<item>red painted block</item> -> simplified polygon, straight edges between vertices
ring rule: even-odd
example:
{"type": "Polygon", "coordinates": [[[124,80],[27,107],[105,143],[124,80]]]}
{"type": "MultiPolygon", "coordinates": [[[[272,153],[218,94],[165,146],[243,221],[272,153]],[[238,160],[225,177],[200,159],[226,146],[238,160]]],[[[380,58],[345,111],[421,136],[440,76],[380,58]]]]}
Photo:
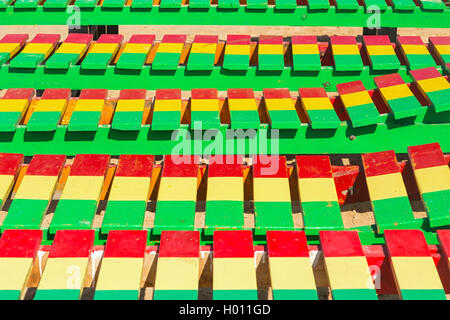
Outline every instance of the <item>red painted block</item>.
{"type": "Polygon", "coordinates": [[[185,43],[186,39],[186,35],[182,34],[175,34],[171,35],[164,35],[162,39],[161,43],[185,43]]]}
{"type": "Polygon", "coordinates": [[[394,73],[396,74],[391,74],[380,76],[374,78],[374,81],[378,88],[382,88],[387,87],[404,84],[405,83],[401,77],[398,73],[394,73]]]}
{"type": "Polygon", "coordinates": [[[218,155],[218,156],[213,155],[209,157],[208,176],[211,177],[243,177],[243,165],[242,167],[243,159],[241,155],[226,156],[218,155]]]}
{"type": "Polygon", "coordinates": [[[360,256],[364,256],[363,248],[360,241],[357,231],[319,231],[320,242],[322,247],[323,253],[325,257],[345,257],[360,256]]]}
{"type": "Polygon", "coordinates": [[[298,91],[301,98],[319,98],[323,97],[328,98],[328,96],[324,88],[320,87],[322,88],[299,88],[299,90],[298,91]]]}
{"type": "Polygon", "coordinates": [[[104,100],[106,99],[108,94],[108,90],[106,89],[83,89],[80,94],[79,99],[100,99],[104,100]]]}
{"type": "Polygon", "coordinates": [[[71,167],[70,174],[72,176],[103,176],[105,175],[109,165],[110,156],[108,155],[81,154],[76,155],[73,163],[71,167]]]}
{"type": "Polygon", "coordinates": [[[267,233],[267,239],[268,253],[270,258],[277,257],[309,257],[309,253],[306,236],[304,231],[273,231],[269,230],[267,233]]]}
{"type": "Polygon", "coordinates": [[[291,95],[290,94],[289,89],[285,88],[276,88],[274,89],[263,89],[264,98],[267,99],[291,99],[291,95]]]}
{"type": "Polygon", "coordinates": [[[430,256],[430,252],[424,236],[422,230],[385,230],[384,236],[386,243],[390,256],[397,257],[426,257],[430,256]]]}
{"type": "Polygon", "coordinates": [[[218,42],[218,36],[216,35],[196,35],[194,38],[193,44],[194,43],[209,43],[213,44],[218,42]]]}
{"type": "Polygon", "coordinates": [[[95,234],[95,230],[58,230],[55,235],[51,249],[49,254],[49,258],[61,258],[84,257],[89,257],[93,249],[95,234]]]}
{"type": "Polygon", "coordinates": [[[331,36],[330,38],[332,46],[333,45],[357,45],[357,43],[355,37],[351,36],[331,36]]]}
{"type": "Polygon", "coordinates": [[[35,257],[41,243],[42,237],[42,230],[18,230],[10,229],[4,231],[0,240],[0,257],[7,258],[33,258],[35,257]]]}
{"type": "Polygon", "coordinates": [[[253,89],[227,89],[227,93],[228,99],[255,99],[253,89]]]}
{"type": "Polygon", "coordinates": [[[26,175],[51,176],[59,176],[60,173],[66,159],[66,155],[34,155],[26,171],[26,175]]]}
{"type": "Polygon", "coordinates": [[[442,76],[439,72],[435,67],[429,67],[427,68],[420,69],[414,70],[410,70],[410,74],[413,78],[416,81],[429,79],[433,78],[442,77],[442,76]]]}
{"type": "Polygon", "coordinates": [[[115,34],[102,34],[97,41],[97,43],[122,43],[123,39],[123,35],[115,34]]]}
{"type": "Polygon", "coordinates": [[[424,45],[424,44],[420,36],[398,36],[396,41],[402,45],[424,45]]]}
{"type": "Polygon", "coordinates": [[[0,175],[15,175],[19,167],[23,162],[23,154],[7,153],[0,153],[0,175]]]}
{"type": "Polygon", "coordinates": [[[311,156],[296,156],[297,169],[298,173],[298,178],[332,178],[332,171],[329,156],[315,155],[311,156]]]}
{"type": "Polygon", "coordinates": [[[317,44],[317,37],[315,36],[309,36],[306,35],[302,36],[292,36],[291,38],[291,42],[293,45],[296,44],[317,44]]]}
{"type": "Polygon", "coordinates": [[[367,45],[391,45],[391,43],[388,36],[386,35],[371,35],[367,36],[363,36],[364,43],[367,45]]]}
{"type": "Polygon", "coordinates": [[[284,156],[268,155],[262,155],[253,157],[253,178],[289,178],[288,170],[286,166],[286,159],[284,156]]]}
{"type": "Polygon", "coordinates": [[[164,163],[162,175],[164,177],[198,177],[199,158],[198,156],[188,155],[166,155],[164,159],[164,163]]]}
{"type": "Polygon", "coordinates": [[[29,42],[32,43],[50,43],[55,44],[59,42],[60,40],[60,34],[38,34],[29,42]]]}
{"type": "Polygon", "coordinates": [[[0,41],[0,43],[21,43],[21,44],[25,43],[28,39],[29,38],[28,34],[6,34],[0,41]]]}
{"type": "Polygon", "coordinates": [[[445,159],[439,143],[432,143],[428,144],[421,145],[408,147],[408,153],[411,160],[412,165],[415,170],[419,169],[446,165],[447,163],[445,159]]]}
{"type": "Polygon", "coordinates": [[[181,98],[181,89],[157,89],[156,92],[155,99],[162,100],[180,100],[181,98]]]}
{"type": "Polygon", "coordinates": [[[192,89],[191,92],[191,99],[217,99],[217,89],[192,89]]]}
{"type": "Polygon", "coordinates": [[[336,85],[337,90],[340,95],[349,94],[363,91],[367,91],[366,90],[362,82],[363,81],[358,80],[356,81],[339,84],[336,85]]]}
{"type": "Polygon", "coordinates": [[[365,171],[367,177],[396,173],[400,172],[400,168],[397,162],[395,152],[396,151],[391,150],[387,151],[363,154],[362,157],[363,162],[365,171]]]}
{"type": "Polygon", "coordinates": [[[282,45],[283,43],[283,38],[282,36],[272,35],[261,35],[259,38],[259,44],[265,44],[282,45]]]}
{"type": "Polygon", "coordinates": [[[123,100],[132,99],[145,99],[146,97],[146,90],[144,89],[125,89],[120,91],[119,99],[123,100]]]}
{"type": "Polygon", "coordinates": [[[43,94],[41,98],[42,99],[69,99],[71,96],[71,90],[69,89],[46,89],[43,94]]]}
{"type": "Polygon", "coordinates": [[[120,155],[119,162],[114,176],[123,177],[151,177],[153,167],[154,155],[120,155]]]}
{"type": "Polygon", "coordinates": [[[162,231],[160,244],[159,251],[159,257],[181,257],[185,258],[190,257],[198,258],[200,253],[200,236],[199,231],[162,231]]]}
{"type": "Polygon", "coordinates": [[[153,43],[155,39],[155,35],[154,34],[148,35],[138,34],[136,35],[132,35],[129,40],[128,43],[143,44],[151,44],[153,43]]]}
{"type": "Polygon", "coordinates": [[[91,34],[84,34],[74,33],[70,33],[64,42],[69,43],[86,44],[90,43],[93,39],[93,35],[91,34]]]}
{"type": "Polygon", "coordinates": [[[214,258],[249,258],[254,256],[253,242],[251,230],[241,230],[237,231],[214,231],[214,240],[213,244],[214,254],[214,258]]]}
{"type": "Polygon", "coordinates": [[[33,97],[35,93],[34,89],[30,88],[11,88],[13,89],[8,89],[4,96],[3,95],[3,99],[26,99],[31,100],[33,97]]]}
{"type": "Polygon", "coordinates": [[[437,230],[437,233],[440,244],[444,255],[448,258],[450,258],[450,230],[437,230]]]}
{"type": "Polygon", "coordinates": [[[430,42],[434,45],[450,45],[450,36],[443,36],[441,37],[429,37],[429,42],[430,42]]]}
{"type": "Polygon", "coordinates": [[[227,45],[250,45],[251,40],[251,36],[249,35],[227,35],[227,45]]]}
{"type": "Polygon", "coordinates": [[[146,230],[110,230],[104,252],[104,258],[143,258],[146,250],[147,232],[146,230]]]}

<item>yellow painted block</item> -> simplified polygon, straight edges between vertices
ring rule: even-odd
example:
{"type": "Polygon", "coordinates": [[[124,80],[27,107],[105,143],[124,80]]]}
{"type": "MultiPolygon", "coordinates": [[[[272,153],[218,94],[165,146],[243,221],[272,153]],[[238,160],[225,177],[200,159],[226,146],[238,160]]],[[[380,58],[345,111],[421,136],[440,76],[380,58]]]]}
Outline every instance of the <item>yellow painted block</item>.
{"type": "Polygon", "coordinates": [[[25,285],[32,267],[33,259],[31,258],[0,258],[0,290],[22,290],[25,285]]]}
{"type": "Polygon", "coordinates": [[[283,55],[283,45],[269,44],[259,44],[258,49],[258,54],[272,54],[283,55]]]}
{"type": "Polygon", "coordinates": [[[311,289],[316,290],[316,287],[311,263],[309,257],[291,257],[287,258],[283,257],[273,257],[269,259],[270,276],[272,288],[275,290],[307,290],[311,289]]]}
{"type": "Polygon", "coordinates": [[[57,180],[58,176],[45,176],[29,175],[25,175],[14,197],[14,198],[19,199],[25,199],[46,200],[50,201],[53,195],[56,185],[57,180]]]}
{"type": "Polygon", "coordinates": [[[22,51],[21,53],[34,54],[44,54],[46,58],[53,50],[54,49],[54,45],[49,43],[28,43],[22,51]]]}
{"type": "Polygon", "coordinates": [[[287,178],[254,178],[253,182],[254,194],[254,201],[265,202],[291,202],[290,193],[289,182],[287,178]]]}
{"type": "Polygon", "coordinates": [[[0,99],[0,112],[19,112],[23,113],[28,106],[30,100],[26,99],[0,99]]]}
{"type": "Polygon", "coordinates": [[[143,267],[143,258],[115,258],[110,257],[106,258],[103,258],[99,272],[99,276],[97,281],[96,290],[139,290],[143,267]]]}
{"type": "Polygon", "coordinates": [[[116,176],[113,181],[109,197],[109,200],[135,201],[146,201],[148,198],[150,187],[150,177],[120,177],[116,176]]]}
{"type": "Polygon", "coordinates": [[[116,106],[116,112],[124,112],[129,111],[127,112],[138,111],[143,111],[145,107],[145,99],[125,99],[121,100],[119,99],[116,106]]]}
{"type": "Polygon", "coordinates": [[[215,43],[193,43],[191,47],[191,53],[198,53],[215,54],[216,52],[217,44],[215,43]]]}
{"type": "Polygon", "coordinates": [[[317,44],[293,44],[292,46],[292,50],[294,55],[301,54],[319,54],[319,48],[317,44]]]}
{"type": "Polygon", "coordinates": [[[67,100],[65,99],[40,99],[34,109],[34,112],[48,112],[46,111],[55,112],[63,112],[67,104],[67,100]]]}
{"type": "Polygon", "coordinates": [[[230,112],[231,111],[247,111],[258,110],[255,99],[228,99],[228,104],[230,112]]]}
{"type": "Polygon", "coordinates": [[[197,177],[162,177],[160,184],[158,195],[158,201],[196,201],[197,189],[197,177]]]}
{"type": "Polygon", "coordinates": [[[318,97],[316,98],[303,98],[301,99],[302,103],[306,110],[332,110],[333,106],[329,98],[325,97],[318,97]]]}
{"type": "Polygon", "coordinates": [[[334,181],[332,178],[302,178],[298,180],[299,182],[299,193],[301,202],[326,201],[338,202],[336,189],[334,181]]]}
{"type": "Polygon", "coordinates": [[[366,258],[362,256],[360,257],[331,257],[325,258],[325,264],[331,289],[333,290],[342,289],[374,289],[374,285],[366,258]]]}
{"type": "Polygon", "coordinates": [[[359,49],[357,45],[332,45],[332,51],[334,55],[360,55],[360,53],[359,49]]]}
{"type": "Polygon", "coordinates": [[[401,197],[406,197],[407,195],[406,189],[402,178],[401,173],[392,173],[390,174],[380,175],[368,177],[366,179],[370,197],[371,201],[387,199],[401,197]]]}
{"type": "Polygon", "coordinates": [[[119,44],[115,43],[95,43],[92,47],[89,53],[107,53],[114,54],[118,51],[119,47],[119,44]]]}
{"type": "Polygon", "coordinates": [[[86,272],[89,258],[85,257],[86,258],[50,258],[48,259],[39,284],[38,289],[74,289],[81,290],[86,272]]]}
{"type": "Polygon", "coordinates": [[[370,45],[366,47],[369,54],[370,55],[395,55],[395,52],[392,46],[388,45],[370,45]]]}
{"type": "Polygon", "coordinates": [[[406,55],[411,54],[423,55],[427,55],[430,54],[425,45],[402,45],[401,47],[406,55]]]}
{"type": "Polygon", "coordinates": [[[166,53],[181,53],[182,49],[183,49],[184,45],[183,43],[160,43],[158,47],[157,52],[166,53]]]}
{"type": "Polygon", "coordinates": [[[434,78],[422,80],[417,81],[417,82],[422,90],[426,92],[432,92],[442,90],[450,89],[450,83],[443,77],[436,77],[438,78],[434,78]]]}
{"type": "Polygon", "coordinates": [[[1,205],[3,205],[9,194],[14,184],[14,175],[0,175],[0,195],[1,205]]]}
{"type": "Polygon", "coordinates": [[[402,290],[413,289],[443,289],[439,276],[432,257],[391,257],[392,264],[398,288],[402,290]]]}
{"type": "Polygon", "coordinates": [[[406,84],[399,84],[401,85],[397,85],[388,87],[380,88],[380,91],[385,99],[388,100],[392,100],[406,97],[413,96],[412,92],[406,84]]]}
{"type": "Polygon", "coordinates": [[[87,44],[73,43],[62,43],[60,47],[56,50],[56,53],[60,53],[77,54],[81,55],[85,53],[88,47],[88,45],[87,44]]]}
{"type": "Polygon", "coordinates": [[[61,199],[76,200],[94,200],[98,201],[100,196],[101,190],[103,185],[104,177],[102,176],[68,176],[64,189],[61,195],[61,199]]]}
{"type": "Polygon", "coordinates": [[[75,107],[74,106],[74,111],[102,111],[105,103],[106,102],[102,99],[82,99],[77,101],[75,107]]]}
{"type": "Polygon", "coordinates": [[[269,111],[278,111],[276,110],[284,111],[289,110],[296,111],[295,105],[292,99],[288,98],[285,98],[281,99],[265,99],[266,106],[269,111]]]}
{"type": "Polygon", "coordinates": [[[227,44],[225,47],[225,55],[250,55],[250,46],[248,45],[235,45],[227,44]]]}
{"type": "Polygon", "coordinates": [[[158,258],[155,282],[155,290],[198,290],[199,280],[199,258],[189,258],[167,257],[158,258]]]}
{"type": "Polygon", "coordinates": [[[151,44],[137,43],[127,43],[124,48],[123,51],[123,53],[142,53],[147,54],[150,50],[152,45],[151,44]]]}
{"type": "Polygon", "coordinates": [[[218,99],[191,99],[191,111],[219,111],[219,103],[218,99]]]}
{"type": "Polygon", "coordinates": [[[213,263],[213,290],[257,290],[256,271],[253,257],[251,258],[214,258],[213,263]]]}
{"type": "Polygon", "coordinates": [[[443,166],[438,166],[426,168],[418,169],[414,171],[415,178],[421,193],[425,193],[446,190],[450,189],[450,171],[447,165],[441,165],[443,166]]]}
{"type": "Polygon", "coordinates": [[[9,53],[11,57],[17,53],[21,47],[20,43],[0,43],[0,52],[3,53],[9,53]]]}
{"type": "Polygon", "coordinates": [[[208,177],[207,195],[206,200],[209,201],[244,201],[244,194],[243,177],[208,177]]]}
{"type": "MultiPolygon", "coordinates": [[[[437,50],[440,55],[450,55],[450,45],[435,45],[436,50],[437,50]]],[[[0,47],[1,49],[1,45],[0,47]]]]}
{"type": "Polygon", "coordinates": [[[341,98],[346,108],[353,107],[351,106],[356,106],[368,104],[372,104],[373,102],[370,96],[367,91],[359,91],[361,92],[356,92],[354,93],[341,95],[341,98]]]}
{"type": "Polygon", "coordinates": [[[161,100],[157,99],[159,100],[155,100],[154,108],[154,112],[165,111],[181,111],[181,109],[182,103],[180,99],[175,99],[161,100]]]}

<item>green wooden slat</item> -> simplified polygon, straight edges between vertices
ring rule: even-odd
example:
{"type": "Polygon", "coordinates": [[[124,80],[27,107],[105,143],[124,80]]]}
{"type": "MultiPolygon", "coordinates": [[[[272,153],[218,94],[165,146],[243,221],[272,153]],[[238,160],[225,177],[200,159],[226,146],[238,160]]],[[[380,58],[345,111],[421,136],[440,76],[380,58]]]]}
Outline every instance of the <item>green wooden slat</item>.
{"type": "Polygon", "coordinates": [[[83,60],[81,63],[81,69],[92,70],[102,70],[106,69],[111,62],[113,58],[113,55],[109,53],[89,53],[83,60]]]}
{"type": "Polygon", "coordinates": [[[276,129],[295,129],[300,127],[301,123],[297,113],[295,110],[269,110],[269,115],[271,124],[271,128],[276,129]]]}
{"type": "Polygon", "coordinates": [[[81,8],[95,8],[96,5],[98,1],[96,0],[76,0],[75,2],[75,6],[77,6],[81,8]]]}
{"type": "Polygon", "coordinates": [[[152,230],[153,234],[160,235],[162,230],[194,230],[195,210],[196,205],[195,201],[158,201],[157,204],[155,214],[154,227],[152,230]]]}
{"type": "Polygon", "coordinates": [[[284,59],[283,55],[269,54],[258,54],[258,69],[262,71],[282,71],[284,68],[284,59]]]}
{"type": "Polygon", "coordinates": [[[231,55],[229,54],[224,56],[224,59],[222,67],[227,70],[248,70],[249,68],[249,59],[250,59],[249,55],[231,55]]]}
{"type": "Polygon", "coordinates": [[[316,290],[309,290],[281,289],[274,289],[272,290],[273,294],[273,299],[276,300],[318,300],[318,295],[316,290]]]}
{"type": "Polygon", "coordinates": [[[360,71],[364,68],[361,56],[359,55],[334,55],[333,57],[334,59],[336,71],[360,71]]]}
{"type": "Polygon", "coordinates": [[[53,112],[54,111],[45,111],[47,112],[39,111],[34,111],[31,116],[27,123],[26,130],[30,132],[43,131],[52,131],[56,130],[58,124],[61,117],[61,112],[57,111],[53,112]]]}
{"type": "Polygon", "coordinates": [[[16,0],[16,2],[14,4],[14,8],[25,8],[29,9],[33,8],[37,8],[38,6],[39,1],[37,0],[16,0]]]}
{"type": "Polygon", "coordinates": [[[376,8],[377,11],[384,12],[387,8],[388,7],[386,1],[384,0],[364,0],[366,11],[369,7],[372,11],[373,10],[376,8]]]}
{"type": "Polygon", "coordinates": [[[190,0],[189,3],[189,8],[194,9],[201,9],[210,8],[210,0],[190,0]]]}
{"type": "Polygon", "coordinates": [[[141,70],[146,62],[147,54],[143,53],[122,53],[119,58],[116,64],[116,68],[120,69],[133,70],[141,70]]]}
{"type": "Polygon", "coordinates": [[[444,290],[436,289],[430,289],[428,290],[424,289],[418,290],[411,289],[407,290],[401,290],[401,296],[403,300],[446,300],[446,296],[444,290]]]}
{"type": "Polygon", "coordinates": [[[375,70],[391,70],[395,71],[399,69],[400,67],[400,62],[397,57],[396,55],[371,55],[370,58],[372,64],[372,68],[375,70]]]}
{"type": "Polygon", "coordinates": [[[180,127],[181,111],[155,111],[157,112],[153,112],[152,122],[151,126],[151,130],[175,130],[179,128],[180,127]]]}
{"type": "Polygon", "coordinates": [[[393,229],[414,229],[418,227],[422,224],[422,219],[415,219],[411,207],[410,203],[407,197],[398,197],[396,198],[392,198],[372,201],[373,210],[377,227],[378,233],[383,234],[384,230],[393,229]]]}
{"type": "Polygon", "coordinates": [[[320,56],[319,54],[294,54],[293,57],[293,67],[294,71],[320,71],[322,67],[321,65],[320,56]]]}
{"type": "Polygon", "coordinates": [[[198,298],[198,291],[196,290],[155,290],[154,293],[153,300],[197,300],[198,298]]]}
{"type": "Polygon", "coordinates": [[[2,226],[0,227],[2,232],[8,229],[39,229],[43,216],[44,215],[48,205],[48,200],[16,199],[15,198],[12,202],[7,215],[3,222],[2,226]]]}
{"type": "Polygon", "coordinates": [[[10,58],[10,57],[9,53],[5,53],[7,52],[3,53],[0,53],[0,66],[4,65],[10,58]]]}
{"type": "Polygon", "coordinates": [[[350,119],[353,127],[357,128],[359,127],[372,125],[377,124],[380,120],[380,115],[376,107],[373,103],[369,103],[371,104],[366,104],[362,105],[354,106],[347,108],[346,109],[350,119]]]}
{"type": "Polygon", "coordinates": [[[231,128],[234,129],[258,129],[260,126],[260,120],[259,115],[257,110],[232,110],[231,112],[230,110],[231,128]]]}
{"type": "Polygon", "coordinates": [[[67,7],[70,2],[70,0],[46,0],[44,3],[44,8],[59,9],[63,9],[67,8],[67,7]]]}
{"type": "Polygon", "coordinates": [[[427,95],[430,100],[432,105],[435,109],[436,112],[440,112],[449,111],[450,109],[450,89],[445,89],[447,90],[442,90],[430,92],[427,92],[427,95]]]}
{"type": "Polygon", "coordinates": [[[309,118],[311,122],[311,127],[314,129],[335,129],[341,126],[341,122],[334,109],[332,110],[309,110],[307,111],[309,118]]]}
{"type": "Polygon", "coordinates": [[[292,10],[296,8],[297,6],[297,1],[295,0],[275,0],[275,8],[281,10],[292,10]]]}
{"type": "Polygon", "coordinates": [[[260,9],[267,9],[268,7],[268,0],[248,0],[246,2],[248,10],[249,9],[253,9],[251,10],[260,9]]]}
{"type": "Polygon", "coordinates": [[[90,229],[97,209],[97,200],[78,200],[60,199],[58,203],[53,217],[49,227],[49,234],[55,234],[59,230],[73,230],[90,229]]]}
{"type": "Polygon", "coordinates": [[[74,111],[71,116],[68,126],[68,131],[96,131],[98,127],[101,116],[101,111],[74,111]]]}
{"type": "Polygon", "coordinates": [[[218,8],[221,9],[236,9],[240,7],[240,5],[239,0],[218,0],[218,8]]]}
{"type": "Polygon", "coordinates": [[[181,54],[182,53],[175,53],[157,52],[152,63],[152,69],[155,70],[177,70],[181,54]]]}
{"type": "Polygon", "coordinates": [[[336,4],[337,10],[349,10],[356,11],[359,7],[358,1],[356,0],[336,0],[336,4]]]}
{"type": "Polygon", "coordinates": [[[420,69],[429,67],[433,67],[437,66],[435,61],[430,54],[409,54],[407,55],[406,55],[409,68],[414,70],[415,69],[420,69]]]}
{"type": "Polygon", "coordinates": [[[328,0],[308,0],[308,8],[312,10],[317,10],[326,9],[330,8],[330,4],[328,0]]]}
{"type": "Polygon", "coordinates": [[[258,299],[257,290],[213,290],[213,300],[256,300],[258,299]]]}
{"type": "Polygon", "coordinates": [[[20,53],[10,61],[10,67],[13,68],[35,68],[42,63],[45,59],[45,55],[43,54],[34,54],[24,53],[20,53]]]}
{"type": "Polygon", "coordinates": [[[409,117],[416,116],[425,112],[426,110],[414,96],[408,96],[410,97],[405,97],[391,100],[387,101],[390,108],[393,113],[395,119],[401,119],[409,117]]]}
{"type": "Polygon", "coordinates": [[[142,125],[143,111],[121,111],[116,113],[115,111],[111,126],[113,130],[132,131],[139,131],[142,125]]]}
{"type": "Polygon", "coordinates": [[[442,227],[450,225],[450,190],[443,190],[441,191],[431,192],[422,194],[422,197],[427,214],[431,228],[442,227]]]}
{"type": "Polygon", "coordinates": [[[244,206],[242,201],[206,201],[205,222],[205,226],[204,231],[206,235],[213,235],[214,230],[229,230],[244,229],[244,206]]]}
{"type": "Polygon", "coordinates": [[[102,222],[101,231],[102,234],[108,234],[112,230],[142,230],[143,226],[146,208],[146,201],[116,201],[112,200],[108,201],[104,217],[102,222]]]}
{"type": "Polygon", "coordinates": [[[375,289],[338,289],[336,290],[332,290],[332,294],[333,300],[378,300],[378,298],[375,289]]]}
{"type": "Polygon", "coordinates": [[[153,7],[153,1],[151,0],[133,0],[132,5],[131,3],[131,8],[136,9],[148,9],[153,7]]]}
{"type": "Polygon", "coordinates": [[[21,117],[21,113],[19,112],[0,112],[0,132],[14,132],[18,123],[20,122],[21,117]]]}
{"type": "Polygon", "coordinates": [[[265,235],[267,230],[294,230],[294,224],[292,214],[291,202],[254,202],[255,210],[255,235],[265,235]]]}
{"type": "Polygon", "coordinates": [[[172,9],[181,8],[182,4],[182,0],[161,0],[160,3],[160,8],[165,9],[172,9]]]}
{"type": "Polygon", "coordinates": [[[192,71],[199,70],[204,71],[208,70],[212,70],[214,66],[215,56],[214,54],[202,53],[190,53],[189,56],[187,64],[187,70],[192,71]]]}
{"type": "Polygon", "coordinates": [[[48,69],[67,69],[71,66],[76,64],[79,58],[79,54],[59,53],[54,53],[45,63],[45,68],[48,69]]]}
{"type": "Polygon", "coordinates": [[[19,290],[0,290],[0,300],[18,300],[20,299],[21,291],[19,290]]]}
{"type": "Polygon", "coordinates": [[[105,8],[123,8],[125,3],[125,1],[123,0],[104,0],[102,4],[102,7],[105,8]]]}
{"type": "Polygon", "coordinates": [[[202,130],[215,129],[219,129],[221,125],[220,123],[220,119],[219,110],[215,111],[191,111],[191,128],[194,129],[194,125],[196,125],[196,122],[201,124],[202,130]]]}
{"type": "Polygon", "coordinates": [[[438,11],[442,11],[444,10],[446,6],[444,2],[439,0],[432,0],[434,1],[426,0],[419,0],[420,6],[421,6],[423,10],[438,11]]]}
{"type": "Polygon", "coordinates": [[[77,289],[38,289],[34,297],[34,300],[78,300],[80,297],[80,293],[81,291],[77,289]]]}
{"type": "Polygon", "coordinates": [[[394,11],[413,11],[416,7],[416,6],[413,0],[392,0],[394,11]]]}
{"type": "Polygon", "coordinates": [[[12,2],[15,0],[0,0],[0,8],[5,8],[12,4],[12,2]]]}
{"type": "Polygon", "coordinates": [[[94,296],[94,300],[138,300],[139,296],[139,290],[96,290],[94,296]]]}
{"type": "Polygon", "coordinates": [[[344,227],[339,205],[337,202],[323,201],[316,202],[303,202],[301,203],[303,211],[303,218],[305,229],[306,235],[318,235],[320,230],[343,230],[344,227]]]}

